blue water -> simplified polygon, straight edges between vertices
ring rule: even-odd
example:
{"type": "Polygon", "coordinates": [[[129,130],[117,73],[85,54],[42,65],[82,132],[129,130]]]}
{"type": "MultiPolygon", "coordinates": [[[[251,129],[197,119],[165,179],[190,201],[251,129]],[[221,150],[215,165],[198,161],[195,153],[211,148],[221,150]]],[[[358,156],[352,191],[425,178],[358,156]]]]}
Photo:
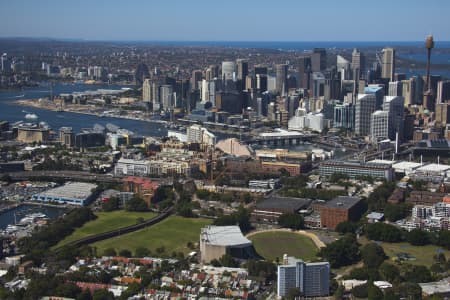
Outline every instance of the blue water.
{"type": "MultiPolygon", "coordinates": [[[[96,124],[106,125],[108,123],[112,123],[122,128],[129,129],[137,134],[149,136],[167,136],[167,131],[163,126],[159,124],[140,121],[106,117],[101,118],[96,116],[79,114],[67,112],[57,112],[31,107],[20,106],[14,103],[15,100],[22,99],[34,99],[48,97],[50,93],[48,86],[43,85],[39,87],[22,90],[9,90],[0,92],[0,120],[4,120],[12,122],[22,121],[29,122],[24,118],[27,113],[34,113],[39,117],[38,122],[44,121],[48,123],[53,130],[57,130],[61,127],[66,126],[72,127],[75,132],[79,132],[81,128],[91,128],[96,124]]],[[[120,89],[120,86],[110,85],[60,84],[56,84],[53,89],[54,96],[63,93],[68,93],[76,91],[83,91],[101,89],[120,89]]]]}
{"type": "MultiPolygon", "coordinates": [[[[211,46],[235,48],[262,48],[271,49],[294,50],[309,50],[314,48],[343,49],[359,48],[361,49],[368,48],[401,47],[411,47],[424,48],[424,41],[405,41],[401,42],[395,41],[373,41],[369,42],[365,41],[133,41],[133,43],[151,45],[174,46],[211,46]]],[[[436,48],[450,48],[450,41],[436,41],[436,48]]],[[[131,43],[129,42],[121,42],[124,43],[131,43]]]]}
{"type": "Polygon", "coordinates": [[[38,206],[36,205],[23,205],[7,212],[0,214],[0,229],[4,229],[10,224],[14,224],[15,221],[19,222],[20,220],[28,214],[35,213],[44,213],[48,217],[52,219],[63,215],[68,209],[63,208],[38,206]]]}

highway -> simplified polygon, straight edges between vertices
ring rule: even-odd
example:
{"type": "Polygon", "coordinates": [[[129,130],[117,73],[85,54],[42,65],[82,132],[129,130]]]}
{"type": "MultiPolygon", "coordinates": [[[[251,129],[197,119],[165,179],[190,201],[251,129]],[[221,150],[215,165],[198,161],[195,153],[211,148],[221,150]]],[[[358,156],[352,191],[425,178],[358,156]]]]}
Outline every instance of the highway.
{"type": "Polygon", "coordinates": [[[62,179],[68,181],[98,182],[109,183],[119,183],[122,181],[121,178],[113,177],[109,175],[105,174],[96,174],[87,172],[79,171],[25,171],[23,172],[11,172],[6,175],[10,176],[13,181],[30,180],[34,180],[44,178],[48,178],[49,180],[62,179]]]}

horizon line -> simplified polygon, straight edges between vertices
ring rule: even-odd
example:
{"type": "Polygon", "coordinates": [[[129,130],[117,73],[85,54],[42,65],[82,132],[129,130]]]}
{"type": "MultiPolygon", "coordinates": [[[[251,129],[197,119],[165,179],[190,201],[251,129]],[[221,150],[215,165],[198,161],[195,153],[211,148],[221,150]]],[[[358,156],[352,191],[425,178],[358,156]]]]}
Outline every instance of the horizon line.
{"type": "MultiPolygon", "coordinates": [[[[323,43],[327,42],[346,43],[350,42],[367,43],[394,42],[402,43],[421,42],[425,42],[425,40],[225,40],[183,40],[171,39],[169,40],[159,39],[100,39],[72,38],[54,37],[50,37],[12,36],[0,36],[0,39],[19,39],[40,40],[45,39],[45,40],[68,41],[93,42],[131,42],[164,43],[168,43],[172,42],[181,43],[205,43],[230,42],[234,43],[241,42],[264,43],[270,42],[283,43],[303,42],[310,43],[323,43]]],[[[450,42],[450,40],[435,40],[435,42],[450,42]]]]}

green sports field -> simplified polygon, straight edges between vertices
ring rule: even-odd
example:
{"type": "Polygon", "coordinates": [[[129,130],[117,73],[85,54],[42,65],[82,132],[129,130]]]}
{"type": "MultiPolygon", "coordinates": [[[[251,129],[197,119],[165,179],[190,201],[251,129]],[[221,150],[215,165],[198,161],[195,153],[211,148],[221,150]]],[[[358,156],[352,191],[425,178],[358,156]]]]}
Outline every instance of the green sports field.
{"type": "Polygon", "coordinates": [[[81,227],[77,229],[70,235],[61,241],[56,247],[61,246],[69,242],[77,240],[83,238],[87,236],[105,232],[113,230],[118,228],[136,224],[138,219],[142,218],[146,220],[153,218],[157,214],[150,212],[131,212],[120,210],[121,211],[103,212],[96,212],[97,219],[86,223],[81,227]]]}
{"type": "Polygon", "coordinates": [[[166,219],[152,226],[128,234],[91,244],[97,249],[97,253],[102,254],[105,249],[109,248],[113,248],[117,251],[125,249],[132,251],[134,253],[135,249],[139,247],[144,247],[148,249],[153,253],[157,253],[156,249],[164,247],[164,253],[169,255],[173,252],[182,252],[186,254],[191,250],[187,247],[187,243],[191,242],[194,244],[199,242],[200,232],[201,228],[212,223],[212,220],[199,218],[185,218],[177,216],[171,216],[166,219]]]}
{"type": "Polygon", "coordinates": [[[273,261],[278,257],[281,261],[284,254],[302,259],[306,261],[310,261],[314,259],[318,250],[313,241],[308,237],[292,232],[276,231],[278,232],[265,232],[257,233],[248,237],[252,241],[257,253],[265,258],[265,259],[273,261]]]}

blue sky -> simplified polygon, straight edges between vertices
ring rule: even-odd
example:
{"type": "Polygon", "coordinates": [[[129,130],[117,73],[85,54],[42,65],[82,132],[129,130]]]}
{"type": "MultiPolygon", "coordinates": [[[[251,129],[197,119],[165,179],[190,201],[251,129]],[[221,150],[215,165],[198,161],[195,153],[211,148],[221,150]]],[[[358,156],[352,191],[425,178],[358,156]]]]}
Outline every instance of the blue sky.
{"type": "Polygon", "coordinates": [[[110,40],[225,41],[412,41],[423,40],[425,36],[431,33],[435,36],[435,40],[450,41],[450,1],[446,0],[302,0],[123,0],[0,0],[0,37],[37,37],[70,38],[93,40],[110,40]]]}

